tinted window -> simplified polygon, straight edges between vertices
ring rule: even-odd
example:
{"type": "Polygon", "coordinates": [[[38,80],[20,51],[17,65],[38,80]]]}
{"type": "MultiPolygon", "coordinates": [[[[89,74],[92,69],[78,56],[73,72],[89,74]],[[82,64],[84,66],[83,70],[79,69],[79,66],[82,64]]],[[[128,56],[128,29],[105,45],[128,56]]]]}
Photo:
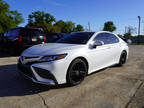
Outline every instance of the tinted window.
{"type": "Polygon", "coordinates": [[[9,30],[6,34],[5,36],[19,36],[20,32],[20,29],[11,29],[13,30],[9,30]]]}
{"type": "Polygon", "coordinates": [[[119,40],[116,36],[112,34],[108,34],[108,39],[110,44],[117,43],[119,42],[119,40]]]}
{"type": "Polygon", "coordinates": [[[22,29],[22,36],[27,37],[31,37],[32,38],[40,36],[44,36],[43,32],[39,30],[31,29],[22,29]]]}
{"type": "Polygon", "coordinates": [[[6,36],[11,36],[11,32],[13,32],[11,30],[7,32],[6,36]]]}
{"type": "Polygon", "coordinates": [[[97,35],[94,39],[94,41],[103,41],[105,43],[103,44],[108,44],[109,42],[108,43],[108,38],[106,34],[107,33],[101,33],[97,35]]]}
{"type": "Polygon", "coordinates": [[[63,43],[76,44],[86,44],[91,37],[94,33],[95,32],[80,32],[76,33],[73,33],[69,34],[66,36],[57,41],[57,43],[63,43]]]}
{"type": "Polygon", "coordinates": [[[46,35],[47,39],[47,42],[55,42],[62,37],[58,34],[48,34],[46,35]]]}

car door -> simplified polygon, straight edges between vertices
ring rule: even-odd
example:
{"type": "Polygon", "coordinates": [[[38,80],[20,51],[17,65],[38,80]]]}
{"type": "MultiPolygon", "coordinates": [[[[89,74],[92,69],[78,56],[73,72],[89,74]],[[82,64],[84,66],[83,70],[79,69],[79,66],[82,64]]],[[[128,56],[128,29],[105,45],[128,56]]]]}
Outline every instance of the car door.
{"type": "Polygon", "coordinates": [[[90,63],[89,61],[90,67],[90,73],[103,68],[108,66],[110,62],[109,60],[110,54],[111,56],[110,51],[110,49],[107,36],[105,33],[101,33],[99,34],[95,37],[93,41],[98,41],[96,40],[104,42],[104,45],[100,46],[98,46],[95,48],[89,49],[88,55],[89,59],[90,63]]]}
{"type": "Polygon", "coordinates": [[[120,50],[121,52],[120,47],[119,40],[115,35],[111,33],[108,33],[106,34],[108,37],[109,44],[111,55],[109,58],[111,60],[111,64],[114,64],[118,62],[120,57],[120,50]]]}

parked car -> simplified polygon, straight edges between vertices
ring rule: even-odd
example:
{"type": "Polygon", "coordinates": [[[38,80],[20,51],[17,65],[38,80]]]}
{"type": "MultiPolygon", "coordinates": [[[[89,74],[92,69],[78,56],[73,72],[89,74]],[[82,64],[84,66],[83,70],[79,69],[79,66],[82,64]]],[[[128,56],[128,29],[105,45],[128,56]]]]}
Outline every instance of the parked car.
{"type": "Polygon", "coordinates": [[[19,69],[21,74],[31,79],[34,83],[49,84],[55,85],[60,84],[67,83],[71,85],[75,85],[79,84],[83,81],[87,74],[90,74],[101,69],[114,65],[118,65],[121,66],[126,63],[126,61],[128,57],[128,45],[120,38],[116,35],[112,33],[103,31],[99,32],[80,32],[72,33],[67,36],[64,38],[62,38],[55,43],[51,43],[38,45],[29,48],[23,52],[19,59],[18,66],[19,69]]]}
{"type": "Polygon", "coordinates": [[[120,37],[120,38],[130,45],[131,43],[132,45],[132,40],[130,38],[126,38],[123,36],[120,37]]]}
{"type": "Polygon", "coordinates": [[[47,34],[46,35],[46,42],[49,43],[53,43],[60,39],[61,38],[67,35],[64,33],[49,33],[47,34]]]}
{"type": "Polygon", "coordinates": [[[35,28],[31,28],[17,27],[19,28],[15,28],[8,31],[4,34],[4,38],[3,49],[7,51],[11,54],[13,55],[13,54],[22,52],[25,49],[32,46],[33,45],[40,44],[46,41],[46,37],[44,35],[43,31],[41,29],[35,28]]]}
{"type": "Polygon", "coordinates": [[[126,42],[127,42],[127,40],[124,36],[120,36],[120,38],[126,42]]]}
{"type": "Polygon", "coordinates": [[[0,37],[4,35],[3,33],[0,33],[0,37]]]}
{"type": "Polygon", "coordinates": [[[2,50],[3,38],[4,34],[2,33],[0,33],[0,52],[2,50]]]}

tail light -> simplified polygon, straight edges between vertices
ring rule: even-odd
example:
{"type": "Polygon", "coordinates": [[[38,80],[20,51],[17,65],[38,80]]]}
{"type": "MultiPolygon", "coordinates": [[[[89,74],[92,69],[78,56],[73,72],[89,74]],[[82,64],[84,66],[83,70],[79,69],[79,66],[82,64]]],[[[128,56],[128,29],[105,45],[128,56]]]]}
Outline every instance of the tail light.
{"type": "Polygon", "coordinates": [[[22,42],[22,37],[21,34],[18,38],[18,42],[22,42]]]}
{"type": "Polygon", "coordinates": [[[44,42],[48,41],[46,39],[46,35],[44,35],[44,42]]]}

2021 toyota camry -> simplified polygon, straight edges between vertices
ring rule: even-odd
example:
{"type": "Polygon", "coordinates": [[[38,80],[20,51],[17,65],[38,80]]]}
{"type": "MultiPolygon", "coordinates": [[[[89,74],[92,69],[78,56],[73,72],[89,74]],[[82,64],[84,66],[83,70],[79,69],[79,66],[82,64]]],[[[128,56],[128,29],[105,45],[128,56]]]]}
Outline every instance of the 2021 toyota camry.
{"type": "Polygon", "coordinates": [[[128,45],[120,38],[116,35],[110,32],[102,31],[98,32],[78,32],[72,33],[65,37],[59,40],[55,43],[51,43],[36,45],[32,47],[25,50],[20,57],[18,63],[18,68],[20,69],[20,73],[29,78],[34,82],[36,83],[47,84],[55,85],[60,84],[67,83],[71,85],[76,85],[81,83],[84,79],[87,74],[90,74],[101,69],[117,64],[122,66],[126,61],[128,58],[128,45]]]}

